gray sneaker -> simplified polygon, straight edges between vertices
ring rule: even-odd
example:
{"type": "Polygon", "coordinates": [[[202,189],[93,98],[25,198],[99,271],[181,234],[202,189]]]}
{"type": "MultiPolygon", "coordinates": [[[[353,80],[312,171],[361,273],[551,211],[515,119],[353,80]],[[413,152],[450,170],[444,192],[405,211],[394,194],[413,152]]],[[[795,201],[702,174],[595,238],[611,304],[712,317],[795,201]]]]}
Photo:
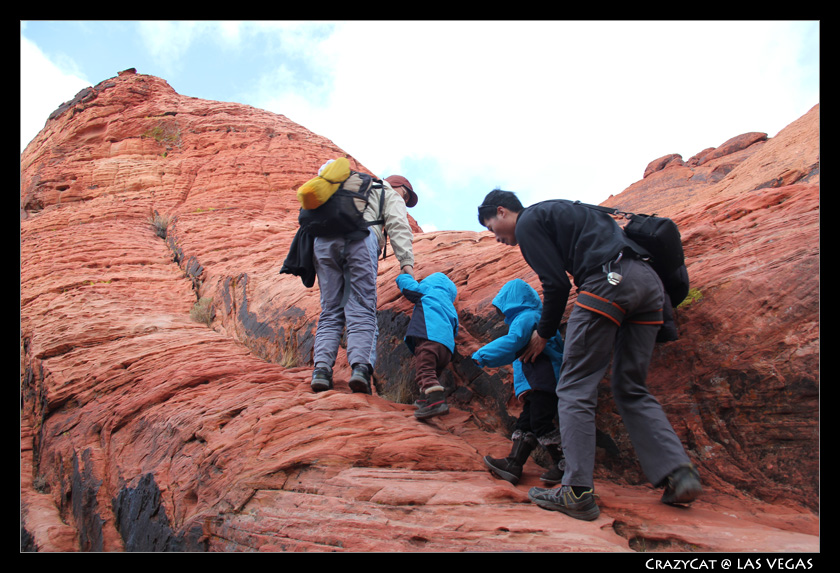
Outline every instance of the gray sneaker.
{"type": "Polygon", "coordinates": [[[315,392],[320,392],[333,389],[332,372],[330,368],[325,366],[320,367],[316,367],[313,371],[311,385],[312,390],[315,392]]]}
{"type": "Polygon", "coordinates": [[[353,368],[350,380],[349,381],[349,387],[353,393],[357,393],[372,394],[370,381],[371,377],[371,370],[369,366],[364,364],[356,364],[353,368]]]}
{"type": "Polygon", "coordinates": [[[529,498],[536,504],[545,509],[559,511],[577,519],[591,521],[599,517],[600,511],[594,499],[594,492],[592,488],[588,489],[579,496],[575,495],[571,486],[564,486],[557,488],[544,488],[532,487],[528,493],[529,498]]]}

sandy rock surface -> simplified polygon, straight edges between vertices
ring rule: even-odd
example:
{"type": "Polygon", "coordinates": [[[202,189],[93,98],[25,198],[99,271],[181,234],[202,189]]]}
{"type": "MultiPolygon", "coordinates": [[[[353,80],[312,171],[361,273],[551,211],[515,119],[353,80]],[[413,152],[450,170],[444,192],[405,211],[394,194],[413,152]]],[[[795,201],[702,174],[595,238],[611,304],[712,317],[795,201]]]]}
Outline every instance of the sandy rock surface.
{"type": "Polygon", "coordinates": [[[458,309],[462,327],[455,358],[444,376],[453,412],[424,424],[413,418],[410,355],[401,340],[412,307],[396,290],[394,256],[379,262],[379,361],[373,396],[349,394],[347,367],[337,369],[335,390],[313,395],[309,388],[312,339],[319,309],[317,286],[306,290],[297,277],[278,274],[297,226],[296,190],[328,159],[345,154],[328,140],[281,116],[250,107],[181,96],[161,78],[126,72],[90,88],[57,110],[21,156],[21,550],[31,551],[339,551],[814,552],[819,545],[819,105],[778,135],[744,134],[689,159],[673,156],[652,161],[641,180],[604,203],[627,211],[663,213],[679,222],[695,290],[678,315],[681,340],[657,347],[649,382],[701,472],[706,492],[690,509],[665,506],[642,475],[605,383],[599,400],[597,491],[602,514],[595,522],[583,523],[529,503],[527,488],[540,485],[542,457],[532,457],[518,486],[495,479],[483,468],[482,455],[506,455],[511,422],[519,407],[511,396],[511,369],[481,371],[467,359],[472,351],[501,333],[489,303],[504,282],[515,276],[540,285],[517,251],[497,244],[489,233],[415,230],[416,275],[446,272],[459,288],[458,309]]]}

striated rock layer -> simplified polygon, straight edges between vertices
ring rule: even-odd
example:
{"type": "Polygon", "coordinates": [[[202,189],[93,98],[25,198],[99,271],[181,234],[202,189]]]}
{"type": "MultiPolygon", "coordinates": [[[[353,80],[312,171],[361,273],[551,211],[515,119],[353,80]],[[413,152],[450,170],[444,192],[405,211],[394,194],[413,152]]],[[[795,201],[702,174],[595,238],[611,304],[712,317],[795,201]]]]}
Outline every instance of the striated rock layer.
{"type": "Polygon", "coordinates": [[[37,551],[766,551],[805,552],[818,550],[819,244],[819,105],[778,135],[744,134],[685,161],[677,154],[651,162],[640,181],[604,203],[630,211],[664,213],[680,223],[694,289],[678,316],[682,339],[657,347],[649,381],[702,474],[706,492],[690,509],[665,506],[642,474],[604,382],[599,402],[597,491],[603,515],[587,524],[529,504],[526,489],[539,483],[543,452],[534,453],[518,486],[492,478],[481,463],[482,454],[505,455],[511,425],[520,408],[511,395],[511,369],[480,371],[468,358],[472,351],[504,331],[489,304],[501,285],[515,276],[539,285],[517,251],[497,244],[489,233],[415,231],[416,275],[445,271],[459,288],[458,310],[462,325],[455,357],[443,377],[453,412],[424,424],[413,419],[412,359],[401,340],[412,309],[393,284],[398,269],[393,256],[379,262],[379,359],[374,396],[349,394],[343,354],[335,390],[315,395],[309,389],[311,351],[319,307],[317,288],[305,289],[297,277],[277,274],[296,230],[296,190],[327,159],[346,154],[334,144],[279,115],[246,106],[179,96],[164,80],[129,70],[80,93],[53,113],[21,156],[21,549],[37,551]]]}

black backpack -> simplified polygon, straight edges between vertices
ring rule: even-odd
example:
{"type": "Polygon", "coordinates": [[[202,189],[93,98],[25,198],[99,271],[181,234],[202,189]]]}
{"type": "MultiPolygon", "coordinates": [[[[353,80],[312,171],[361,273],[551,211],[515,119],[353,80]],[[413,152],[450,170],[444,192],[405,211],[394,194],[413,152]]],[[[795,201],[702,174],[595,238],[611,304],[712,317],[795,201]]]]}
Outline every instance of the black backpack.
{"type": "Polygon", "coordinates": [[[298,221],[302,230],[315,237],[334,237],[343,236],[350,241],[366,238],[370,226],[384,224],[384,218],[374,221],[365,221],[363,215],[373,189],[381,189],[379,211],[381,216],[384,204],[384,187],[382,181],[364,173],[351,171],[350,175],[327,201],[315,209],[300,209],[298,221]]]}
{"type": "Polygon", "coordinates": [[[623,228],[624,233],[646,253],[637,253],[641,255],[647,254],[650,258],[650,263],[662,282],[667,298],[664,310],[666,323],[661,330],[658,338],[659,342],[677,340],[678,336],[673,318],[673,310],[687,297],[689,290],[689,280],[679,228],[671,219],[654,215],[638,214],[618,210],[620,209],[587,204],[575,200],[576,204],[628,219],[628,223],[623,228]]]}

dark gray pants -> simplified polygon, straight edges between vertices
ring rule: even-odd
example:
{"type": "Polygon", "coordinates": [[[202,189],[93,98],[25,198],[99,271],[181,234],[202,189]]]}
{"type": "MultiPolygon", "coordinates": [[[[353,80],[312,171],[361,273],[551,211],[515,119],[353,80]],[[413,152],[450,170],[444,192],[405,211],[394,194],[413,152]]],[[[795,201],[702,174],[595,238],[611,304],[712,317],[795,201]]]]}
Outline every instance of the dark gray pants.
{"type": "Polygon", "coordinates": [[[595,421],[598,387],[612,359],[611,388],[616,405],[626,427],[644,472],[652,484],[656,485],[678,466],[689,461],[685,450],[655,397],[650,394],[645,383],[657,332],[659,326],[634,322],[635,318],[662,308],[664,294],[661,282],[649,264],[635,259],[624,259],[619,263],[623,280],[617,285],[608,284],[605,273],[597,273],[586,280],[579,289],[616,304],[624,311],[620,326],[608,318],[576,304],[568,320],[565,341],[564,359],[557,388],[559,425],[566,462],[563,485],[592,487],[595,456],[595,421]]]}
{"type": "Polygon", "coordinates": [[[320,292],[321,309],[314,344],[314,363],[323,362],[332,367],[335,362],[342,335],[346,326],[347,334],[347,356],[349,365],[362,364],[375,365],[378,328],[376,316],[377,296],[377,278],[379,245],[375,233],[371,232],[366,239],[346,243],[343,238],[328,238],[316,237],[314,244],[314,259],[320,292]]]}

